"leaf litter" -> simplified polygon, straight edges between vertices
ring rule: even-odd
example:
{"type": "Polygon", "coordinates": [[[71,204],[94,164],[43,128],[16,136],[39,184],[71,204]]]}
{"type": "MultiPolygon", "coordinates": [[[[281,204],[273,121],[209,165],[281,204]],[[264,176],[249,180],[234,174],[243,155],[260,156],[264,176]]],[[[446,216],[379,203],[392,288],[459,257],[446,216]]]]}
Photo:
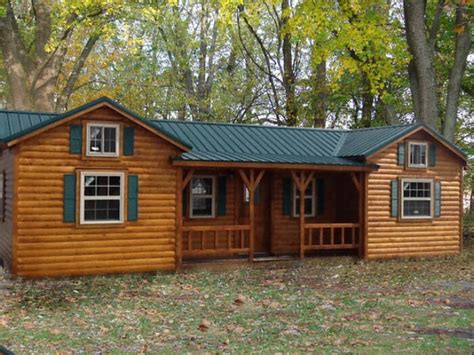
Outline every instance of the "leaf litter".
{"type": "Polygon", "coordinates": [[[0,273],[0,284],[7,284],[8,290],[0,303],[0,344],[17,353],[71,353],[242,352],[429,352],[469,352],[472,348],[472,337],[474,326],[474,288],[472,274],[474,267],[474,243],[468,241],[461,256],[366,262],[358,261],[350,257],[311,257],[302,262],[290,261],[260,264],[186,270],[182,272],[88,277],[54,280],[9,280],[0,273]]]}

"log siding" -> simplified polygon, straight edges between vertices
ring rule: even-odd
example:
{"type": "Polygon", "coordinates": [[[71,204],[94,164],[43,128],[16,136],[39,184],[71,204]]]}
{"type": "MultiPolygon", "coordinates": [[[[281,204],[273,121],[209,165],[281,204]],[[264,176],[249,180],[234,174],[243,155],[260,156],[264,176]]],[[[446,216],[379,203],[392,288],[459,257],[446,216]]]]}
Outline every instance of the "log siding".
{"type": "Polygon", "coordinates": [[[366,152],[366,163],[336,165],[298,164],[263,162],[189,161],[177,159],[188,148],[126,112],[122,112],[110,104],[91,107],[9,142],[0,153],[0,171],[6,173],[5,221],[0,221],[0,258],[12,274],[24,277],[60,276],[169,270],[179,268],[182,262],[198,257],[248,256],[249,260],[262,255],[299,255],[325,249],[342,249],[368,259],[458,254],[462,246],[462,179],[464,162],[462,153],[420,127],[398,138],[378,152],[366,152]],[[80,222],[81,174],[85,171],[123,174],[123,219],[118,223],[85,224],[80,222]],[[400,194],[402,189],[392,182],[410,178],[427,179],[441,184],[441,215],[423,219],[402,219],[400,209],[391,209],[391,187],[400,194]],[[103,123],[119,125],[120,143],[117,156],[111,157],[86,155],[87,123],[103,123]],[[190,183],[192,176],[211,175],[214,180],[214,217],[191,218],[190,183]],[[302,192],[313,177],[315,181],[315,215],[302,218],[294,216],[294,198],[288,192],[289,180],[302,192]],[[420,168],[407,166],[409,149],[397,149],[409,141],[426,142],[428,147],[436,147],[436,163],[420,168]],[[128,176],[133,197],[133,209],[128,211],[128,176]],[[248,188],[250,201],[244,201],[244,185],[248,188]],[[124,132],[128,133],[128,148],[124,150],[124,132]],[[75,135],[71,135],[70,125],[75,126],[75,135]],[[76,206],[73,202],[74,181],[76,206]]]}
{"type": "MultiPolygon", "coordinates": [[[[17,180],[18,184],[17,250],[17,275],[30,277],[45,276],[97,274],[103,273],[149,271],[175,268],[175,250],[176,168],[171,165],[170,158],[179,154],[177,148],[139,126],[135,126],[135,144],[134,155],[110,159],[91,159],[69,153],[69,124],[84,124],[86,119],[121,123],[122,128],[134,124],[110,109],[100,109],[67,124],[58,126],[19,145],[17,180]],[[138,220],[117,225],[79,225],[63,222],[63,174],[77,173],[82,170],[105,171],[122,171],[139,176],[138,220]]],[[[77,202],[81,192],[77,189],[77,202]]],[[[79,214],[79,203],[75,211],[79,214]]]]}
{"type": "MultiPolygon", "coordinates": [[[[461,199],[462,169],[462,161],[443,145],[436,142],[436,166],[417,169],[408,169],[404,166],[397,165],[397,144],[392,145],[374,155],[369,161],[380,166],[378,171],[370,173],[368,179],[367,244],[367,259],[400,257],[442,255],[456,254],[460,252],[460,225],[462,217],[459,203],[461,199]],[[397,217],[390,217],[390,184],[393,179],[409,178],[430,179],[441,182],[441,216],[428,219],[410,220],[397,217]]],[[[425,141],[429,143],[435,143],[429,134],[418,132],[408,138],[404,141],[425,141]]]]}

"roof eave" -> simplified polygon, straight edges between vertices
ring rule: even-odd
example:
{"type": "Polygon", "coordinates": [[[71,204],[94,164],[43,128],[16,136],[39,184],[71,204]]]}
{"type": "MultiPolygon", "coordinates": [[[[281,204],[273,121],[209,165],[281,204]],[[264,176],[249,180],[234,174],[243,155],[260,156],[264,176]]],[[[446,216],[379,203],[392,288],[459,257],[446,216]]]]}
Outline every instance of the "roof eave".
{"type": "Polygon", "coordinates": [[[178,158],[176,159],[172,159],[172,164],[177,167],[212,168],[247,168],[270,169],[293,170],[291,169],[302,170],[340,171],[358,172],[363,171],[369,172],[378,170],[379,166],[375,164],[359,165],[316,164],[312,163],[289,163],[267,162],[248,162],[226,161],[194,160],[183,160],[178,158]]]}

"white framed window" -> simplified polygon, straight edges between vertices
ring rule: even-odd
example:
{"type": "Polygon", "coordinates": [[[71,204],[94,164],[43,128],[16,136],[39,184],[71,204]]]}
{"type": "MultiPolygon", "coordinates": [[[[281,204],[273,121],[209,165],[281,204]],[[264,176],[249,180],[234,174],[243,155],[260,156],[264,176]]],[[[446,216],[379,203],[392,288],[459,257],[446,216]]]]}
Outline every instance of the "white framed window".
{"type": "Polygon", "coordinates": [[[115,157],[119,156],[120,126],[119,124],[103,123],[87,123],[87,156],[102,156],[115,157]]]}
{"type": "Polygon", "coordinates": [[[423,219],[432,218],[433,212],[433,180],[427,179],[402,179],[401,186],[402,184],[402,190],[401,197],[402,201],[401,216],[405,219],[423,219]]]}
{"type": "MultiPolygon", "coordinates": [[[[315,195],[316,197],[315,184],[315,178],[309,184],[305,192],[304,196],[305,216],[310,217],[315,216],[316,202],[315,195]]],[[[300,216],[300,193],[295,184],[293,184],[293,216],[298,217],[300,216]]]]}
{"type": "Polygon", "coordinates": [[[124,180],[125,174],[122,172],[83,172],[80,173],[80,224],[98,224],[119,223],[123,223],[124,207],[124,180]]]}
{"type": "Polygon", "coordinates": [[[428,150],[428,144],[425,142],[408,142],[408,163],[409,167],[420,168],[426,168],[428,164],[428,160],[427,156],[428,150]]]}
{"type": "Polygon", "coordinates": [[[190,218],[198,218],[215,217],[215,192],[216,180],[215,176],[209,176],[202,175],[198,176],[193,176],[191,183],[190,194],[190,218]]]}

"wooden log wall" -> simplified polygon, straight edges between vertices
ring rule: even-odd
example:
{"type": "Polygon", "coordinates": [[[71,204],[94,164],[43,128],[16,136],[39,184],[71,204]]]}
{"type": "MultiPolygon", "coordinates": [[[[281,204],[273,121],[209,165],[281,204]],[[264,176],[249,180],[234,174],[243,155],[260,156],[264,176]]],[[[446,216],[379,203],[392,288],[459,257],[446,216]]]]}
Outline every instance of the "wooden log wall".
{"type": "MultiPolygon", "coordinates": [[[[171,165],[170,157],[178,154],[178,149],[143,128],[135,126],[135,150],[133,156],[122,156],[118,159],[92,159],[69,154],[69,124],[65,124],[43,133],[19,145],[18,160],[18,211],[16,243],[18,275],[26,277],[94,274],[118,272],[141,272],[162,269],[173,269],[175,265],[175,248],[176,169],[171,165]],[[138,220],[118,225],[77,226],[73,223],[63,223],[63,176],[67,173],[73,173],[79,167],[103,171],[123,170],[139,176],[138,220]]],[[[84,119],[119,122],[124,126],[134,124],[107,108],[101,108],[71,122],[78,125],[84,119]]],[[[126,209],[124,215],[126,220],[126,209]]]]}
{"type": "MultiPolygon", "coordinates": [[[[397,144],[394,144],[373,156],[370,161],[379,165],[380,169],[369,174],[368,181],[367,242],[367,259],[415,256],[446,255],[460,253],[460,225],[462,217],[460,207],[462,172],[462,164],[461,160],[441,144],[436,143],[436,149],[437,155],[436,166],[426,169],[408,170],[401,166],[397,165],[397,144]],[[408,177],[431,178],[441,181],[441,216],[430,220],[406,221],[390,216],[390,181],[401,177],[408,177]]],[[[434,141],[428,134],[421,132],[415,134],[407,139],[434,141]]]]}
{"type": "Polygon", "coordinates": [[[4,150],[1,152],[0,163],[0,173],[4,173],[5,185],[5,216],[4,220],[0,220],[0,257],[3,261],[5,269],[11,273],[13,266],[12,254],[13,252],[13,236],[14,204],[14,198],[13,200],[15,184],[15,161],[14,152],[11,150],[4,150]]]}

